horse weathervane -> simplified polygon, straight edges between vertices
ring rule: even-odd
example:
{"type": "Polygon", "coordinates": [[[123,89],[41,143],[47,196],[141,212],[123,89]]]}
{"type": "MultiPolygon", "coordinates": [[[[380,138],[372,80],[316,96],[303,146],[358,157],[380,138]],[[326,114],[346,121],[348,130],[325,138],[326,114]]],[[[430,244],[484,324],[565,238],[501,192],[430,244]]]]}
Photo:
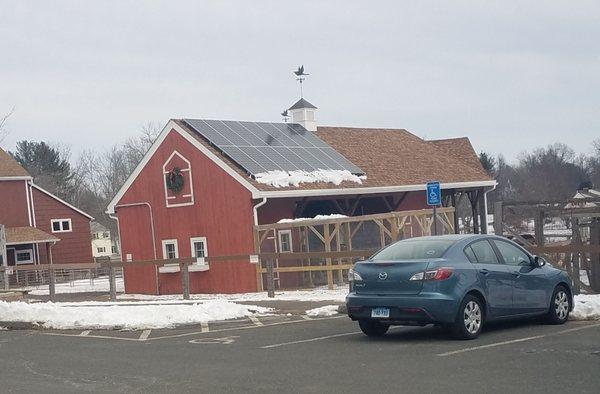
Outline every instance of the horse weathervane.
{"type": "Polygon", "coordinates": [[[299,81],[300,85],[301,94],[301,98],[303,98],[303,93],[302,84],[305,79],[305,76],[311,75],[309,74],[304,72],[304,66],[302,65],[298,67],[298,69],[293,73],[297,76],[296,80],[299,81]]]}
{"type": "Polygon", "coordinates": [[[287,122],[289,118],[288,110],[286,109],[281,113],[281,117],[282,116],[285,123],[287,123],[287,122]]]}

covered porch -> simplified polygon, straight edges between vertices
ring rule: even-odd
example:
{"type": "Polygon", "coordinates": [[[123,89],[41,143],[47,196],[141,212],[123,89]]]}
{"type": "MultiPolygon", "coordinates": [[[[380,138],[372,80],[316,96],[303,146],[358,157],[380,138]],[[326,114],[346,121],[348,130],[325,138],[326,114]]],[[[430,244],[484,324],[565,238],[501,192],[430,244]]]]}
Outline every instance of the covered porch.
{"type": "Polygon", "coordinates": [[[28,226],[22,227],[5,227],[6,241],[6,259],[3,264],[6,266],[48,264],[52,264],[52,246],[57,243],[60,239],[37,228],[28,226]]]}

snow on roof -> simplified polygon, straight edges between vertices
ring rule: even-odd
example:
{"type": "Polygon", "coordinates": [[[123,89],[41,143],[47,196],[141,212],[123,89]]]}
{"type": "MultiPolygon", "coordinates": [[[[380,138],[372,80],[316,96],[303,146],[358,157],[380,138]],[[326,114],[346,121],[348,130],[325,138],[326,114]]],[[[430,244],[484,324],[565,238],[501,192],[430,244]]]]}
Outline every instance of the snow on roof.
{"type": "Polygon", "coordinates": [[[330,170],[320,169],[318,170],[309,172],[300,170],[294,171],[285,171],[277,170],[256,174],[256,181],[260,183],[276,187],[298,186],[302,183],[331,183],[339,186],[344,180],[361,184],[362,180],[366,179],[366,176],[357,176],[346,170],[330,170]]]}
{"type": "Polygon", "coordinates": [[[289,223],[303,221],[318,220],[337,219],[344,218],[348,217],[348,216],[340,214],[331,214],[329,215],[318,215],[313,218],[308,218],[282,219],[277,222],[280,223],[289,223]]]}

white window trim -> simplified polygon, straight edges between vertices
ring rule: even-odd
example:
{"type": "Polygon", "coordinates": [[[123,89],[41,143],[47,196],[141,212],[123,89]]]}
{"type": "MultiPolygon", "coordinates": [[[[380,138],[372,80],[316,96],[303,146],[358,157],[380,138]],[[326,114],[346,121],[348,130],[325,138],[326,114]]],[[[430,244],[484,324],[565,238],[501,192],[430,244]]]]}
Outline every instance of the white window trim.
{"type": "Polygon", "coordinates": [[[23,249],[19,250],[15,249],[14,252],[15,264],[30,264],[34,263],[34,260],[33,249],[23,249]],[[17,256],[17,254],[21,253],[25,253],[23,252],[28,252],[30,257],[30,259],[26,261],[18,261],[17,256]]]}
{"type": "Polygon", "coordinates": [[[71,218],[64,218],[62,219],[51,219],[51,232],[53,233],[57,233],[72,232],[73,230],[72,222],[71,218]],[[62,222],[65,222],[66,220],[69,224],[69,230],[64,230],[63,227],[62,222]],[[54,224],[55,222],[59,222],[60,226],[60,230],[54,230],[54,224]]]}
{"type": "Polygon", "coordinates": [[[163,183],[165,196],[166,206],[168,208],[174,207],[189,206],[194,205],[194,198],[193,181],[191,169],[191,162],[182,155],[178,151],[174,150],[173,152],[165,162],[163,165],[163,183]],[[180,196],[183,198],[190,198],[189,202],[171,204],[169,200],[177,198],[174,196],[169,196],[167,187],[166,176],[169,172],[166,168],[170,161],[176,156],[183,160],[187,164],[188,168],[182,168],[181,171],[182,173],[187,175],[187,179],[186,182],[188,182],[190,186],[190,193],[180,196]]]}
{"type": "Polygon", "coordinates": [[[280,253],[292,253],[293,251],[292,232],[291,230],[279,230],[278,233],[278,239],[279,245],[278,245],[280,253]],[[290,250],[288,251],[282,251],[281,244],[282,246],[282,234],[289,234],[289,246],[290,250]]]}
{"type": "Polygon", "coordinates": [[[174,244],[175,246],[175,259],[179,258],[178,244],[178,240],[176,239],[169,239],[165,240],[162,240],[163,259],[168,259],[167,254],[166,245],[169,244],[174,244]]]}
{"type": "Polygon", "coordinates": [[[207,243],[206,237],[192,237],[191,239],[190,237],[191,256],[195,258],[196,258],[195,253],[195,249],[194,244],[197,242],[202,242],[204,245],[204,254],[206,258],[208,256],[208,252],[207,243]]]}

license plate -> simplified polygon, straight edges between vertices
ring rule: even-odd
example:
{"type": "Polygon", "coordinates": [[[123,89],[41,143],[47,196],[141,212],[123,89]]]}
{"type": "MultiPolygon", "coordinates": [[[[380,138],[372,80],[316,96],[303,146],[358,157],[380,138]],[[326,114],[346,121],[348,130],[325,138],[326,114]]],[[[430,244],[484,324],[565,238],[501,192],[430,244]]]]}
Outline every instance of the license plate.
{"type": "Polygon", "coordinates": [[[389,318],[390,314],[390,309],[388,308],[379,307],[377,308],[373,308],[372,310],[371,317],[374,318],[389,318]]]}

